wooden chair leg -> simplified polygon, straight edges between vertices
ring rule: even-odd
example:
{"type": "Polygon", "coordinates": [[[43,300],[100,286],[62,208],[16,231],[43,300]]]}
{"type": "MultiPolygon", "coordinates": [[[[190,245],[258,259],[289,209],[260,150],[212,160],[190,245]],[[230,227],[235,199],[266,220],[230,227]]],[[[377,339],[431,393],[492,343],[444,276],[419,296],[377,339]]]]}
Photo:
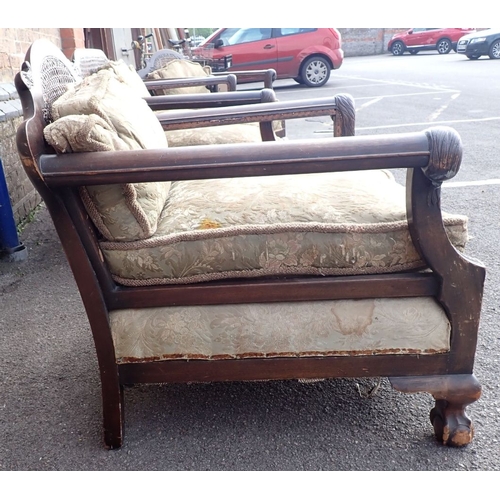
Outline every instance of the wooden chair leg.
{"type": "Polygon", "coordinates": [[[473,374],[458,375],[411,377],[393,377],[389,379],[393,388],[399,391],[407,393],[426,392],[431,393],[436,402],[435,407],[431,410],[430,417],[434,430],[437,439],[446,445],[460,447],[468,444],[472,441],[474,434],[474,427],[465,410],[468,405],[478,400],[481,394],[481,386],[473,374]]]}
{"type": "Polygon", "coordinates": [[[107,387],[103,384],[102,396],[103,406],[103,418],[104,438],[105,446],[109,449],[117,449],[121,447],[123,442],[124,416],[123,386],[113,387],[107,387]]]}

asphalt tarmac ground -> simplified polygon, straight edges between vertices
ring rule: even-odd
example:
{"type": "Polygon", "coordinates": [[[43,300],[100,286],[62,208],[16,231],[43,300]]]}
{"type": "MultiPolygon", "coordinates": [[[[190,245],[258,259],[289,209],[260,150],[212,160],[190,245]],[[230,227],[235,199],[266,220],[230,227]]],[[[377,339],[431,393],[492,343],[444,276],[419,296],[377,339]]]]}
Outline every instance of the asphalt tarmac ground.
{"type": "MultiPolygon", "coordinates": [[[[42,205],[20,236],[28,251],[28,260],[13,264],[0,263],[0,356],[2,367],[0,382],[0,471],[103,470],[221,471],[226,470],[290,471],[303,470],[352,471],[497,471],[500,463],[500,331],[500,267],[497,248],[500,241],[500,62],[487,59],[472,61],[456,54],[424,53],[399,57],[388,55],[348,58],[325,86],[314,90],[284,79],[275,83],[279,100],[303,98],[346,92],[355,97],[358,135],[417,131],[439,123],[455,127],[464,143],[464,159],[458,176],[443,185],[443,211],[468,214],[471,238],[466,253],[484,262],[487,272],[475,372],[483,388],[482,398],[467,409],[477,431],[473,443],[461,449],[447,448],[435,441],[428,414],[434,403],[430,394],[403,394],[393,390],[385,378],[374,396],[366,396],[379,380],[339,379],[306,384],[297,381],[135,386],[125,389],[125,444],[120,450],[107,451],[102,444],[100,384],[92,337],[78,292],[48,214],[42,205]]],[[[332,132],[329,117],[287,123],[288,138],[308,137],[321,138],[332,132]]],[[[404,173],[394,172],[398,180],[404,183],[404,173]]]]}

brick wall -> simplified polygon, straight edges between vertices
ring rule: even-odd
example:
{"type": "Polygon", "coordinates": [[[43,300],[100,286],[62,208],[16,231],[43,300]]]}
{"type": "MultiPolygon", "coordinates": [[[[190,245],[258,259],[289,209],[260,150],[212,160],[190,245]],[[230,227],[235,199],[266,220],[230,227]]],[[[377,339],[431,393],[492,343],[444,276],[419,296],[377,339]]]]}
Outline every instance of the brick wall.
{"type": "Polygon", "coordinates": [[[61,28],[60,31],[61,44],[61,48],[64,54],[70,59],[72,58],[73,54],[75,48],[85,48],[85,40],[84,33],[83,29],[79,28],[61,28]]]}
{"type": "Polygon", "coordinates": [[[61,45],[59,28],[41,28],[37,29],[23,28],[0,28],[0,83],[13,82],[15,74],[19,71],[20,66],[29,47],[34,40],[42,38],[46,38],[55,44],[60,47],[61,45]]]}
{"type": "Polygon", "coordinates": [[[361,56],[381,54],[386,52],[389,39],[396,33],[403,32],[410,28],[339,28],[342,38],[342,44],[345,57],[356,56],[361,56]]]}
{"type": "Polygon", "coordinates": [[[64,28],[0,28],[0,155],[9,193],[15,221],[17,224],[28,215],[30,211],[40,203],[40,198],[28,179],[20,162],[16,146],[16,131],[22,120],[22,110],[14,84],[14,78],[24,60],[25,54],[32,42],[41,38],[46,39],[65,50],[66,55],[71,55],[75,47],[84,47],[84,35],[82,29],[64,28]]]}

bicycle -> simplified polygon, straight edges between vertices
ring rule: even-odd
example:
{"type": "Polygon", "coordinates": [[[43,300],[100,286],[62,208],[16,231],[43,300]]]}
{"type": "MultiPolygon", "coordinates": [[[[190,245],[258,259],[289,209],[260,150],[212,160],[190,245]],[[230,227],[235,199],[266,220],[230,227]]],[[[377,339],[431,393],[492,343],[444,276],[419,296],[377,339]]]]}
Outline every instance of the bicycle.
{"type": "Polygon", "coordinates": [[[153,53],[153,45],[152,41],[147,40],[153,37],[153,33],[146,35],[139,35],[137,40],[134,40],[131,45],[131,50],[140,50],[140,59],[139,66],[138,70],[146,68],[148,61],[152,57],[153,53]]]}
{"type": "Polygon", "coordinates": [[[180,54],[185,58],[192,59],[193,55],[191,49],[192,43],[191,45],[191,40],[188,29],[184,30],[185,38],[179,39],[180,40],[172,39],[168,39],[167,41],[171,49],[174,50],[180,54]]]}

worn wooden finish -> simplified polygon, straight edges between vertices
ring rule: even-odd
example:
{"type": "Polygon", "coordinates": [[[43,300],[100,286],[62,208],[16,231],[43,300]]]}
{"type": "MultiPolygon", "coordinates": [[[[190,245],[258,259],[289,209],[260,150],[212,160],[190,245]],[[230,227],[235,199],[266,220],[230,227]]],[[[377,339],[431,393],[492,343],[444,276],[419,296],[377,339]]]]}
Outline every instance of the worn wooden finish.
{"type": "Polygon", "coordinates": [[[339,113],[346,123],[343,127],[348,127],[348,133],[338,134],[339,135],[354,135],[354,115],[353,106],[350,106],[350,115],[341,114],[346,108],[346,103],[353,100],[345,94],[331,97],[299,101],[270,102],[266,103],[220,108],[217,113],[212,109],[207,109],[183,112],[179,111],[164,113],[158,113],[158,117],[166,130],[191,128],[189,118],[196,115],[200,121],[200,126],[210,126],[216,124],[220,120],[224,123],[241,123],[264,120],[290,119],[329,115],[333,118],[339,113]]]}
{"type": "Polygon", "coordinates": [[[52,187],[175,180],[187,180],[207,178],[240,177],[359,170],[405,167],[414,168],[426,166],[429,156],[425,134],[415,133],[395,136],[365,136],[316,141],[286,141],[275,143],[254,143],[191,147],[123,152],[84,153],[68,157],[64,155],[45,155],[40,158],[40,167],[46,183],[52,187]]]}
{"type": "Polygon", "coordinates": [[[134,307],[158,307],[172,305],[204,305],[281,302],[296,301],[377,298],[414,297],[436,296],[439,286],[435,276],[418,273],[409,273],[405,275],[389,275],[291,278],[248,280],[231,280],[208,283],[177,286],[150,286],[143,290],[142,288],[116,286],[104,289],[104,291],[109,310],[134,307]]]}
{"type": "Polygon", "coordinates": [[[444,444],[452,446],[462,446],[470,443],[474,435],[474,427],[465,410],[468,405],[478,400],[481,395],[481,386],[473,374],[458,374],[451,375],[416,377],[390,377],[390,381],[393,387],[399,391],[408,393],[421,392],[428,392],[435,398],[436,404],[429,415],[435,430],[436,437],[444,444]]]}
{"type": "Polygon", "coordinates": [[[230,74],[234,74],[237,77],[238,83],[251,83],[258,82],[262,81],[265,88],[273,89],[273,83],[277,77],[277,72],[273,69],[268,69],[266,70],[252,70],[244,71],[240,70],[232,72],[216,72],[215,74],[218,76],[225,76],[230,74]]]}
{"type": "Polygon", "coordinates": [[[168,95],[146,97],[145,99],[151,109],[155,111],[186,109],[211,108],[218,108],[228,106],[242,105],[276,101],[276,97],[274,91],[266,88],[261,90],[253,90],[233,92],[225,92],[205,94],[190,94],[168,95]]]}
{"type": "Polygon", "coordinates": [[[233,74],[227,74],[229,75],[221,76],[217,75],[204,77],[196,77],[172,79],[168,79],[148,80],[144,81],[147,88],[151,91],[173,88],[186,88],[196,86],[206,86],[227,85],[229,91],[235,91],[237,86],[237,77],[233,74]]]}
{"type": "MultiPolygon", "coordinates": [[[[18,148],[25,170],[47,205],[78,286],[92,331],[98,359],[102,385],[105,444],[111,449],[121,446],[123,438],[123,384],[143,383],[388,376],[395,389],[405,392],[426,391],[437,399],[431,417],[437,439],[454,446],[466,444],[472,439],[473,427],[464,410],[480,396],[480,386],[472,374],[484,278],[484,267],[454,250],[445,234],[440,208],[440,183],[456,174],[462,154],[459,136],[449,128],[433,128],[419,133],[330,138],[319,141],[282,141],[253,144],[203,146],[157,150],[76,154],[56,156],[42,139],[46,118],[43,85],[38,73],[47,47],[36,42],[27,53],[25,71],[16,76],[16,86],[22,102],[25,120],[18,130],[18,148]],[[114,282],[99,250],[99,236],[89,218],[77,193],[77,186],[118,183],[360,170],[403,167],[408,170],[407,193],[407,212],[411,238],[430,271],[367,276],[270,278],[212,282],[193,285],[157,286],[126,288],[114,282]],[[117,364],[109,324],[109,311],[132,308],[318,300],[376,298],[389,297],[434,297],[447,313],[451,326],[451,349],[448,353],[395,355],[390,353],[352,356],[329,353],[316,357],[216,360],[175,360],[117,364]]],[[[171,112],[181,129],[188,121],[191,126],[283,119],[295,113],[320,113],[341,117],[343,135],[349,135],[348,114],[341,110],[345,103],[332,99],[285,103],[263,103],[194,112],[171,112]]]]}
{"type": "Polygon", "coordinates": [[[420,356],[408,354],[404,355],[336,356],[284,358],[222,360],[188,360],[148,361],[137,363],[128,363],[119,365],[120,380],[123,384],[138,383],[155,383],[168,382],[173,383],[223,381],[247,381],[332,378],[367,377],[411,377],[420,378],[422,372],[437,376],[444,372],[449,363],[446,355],[420,356]]]}

